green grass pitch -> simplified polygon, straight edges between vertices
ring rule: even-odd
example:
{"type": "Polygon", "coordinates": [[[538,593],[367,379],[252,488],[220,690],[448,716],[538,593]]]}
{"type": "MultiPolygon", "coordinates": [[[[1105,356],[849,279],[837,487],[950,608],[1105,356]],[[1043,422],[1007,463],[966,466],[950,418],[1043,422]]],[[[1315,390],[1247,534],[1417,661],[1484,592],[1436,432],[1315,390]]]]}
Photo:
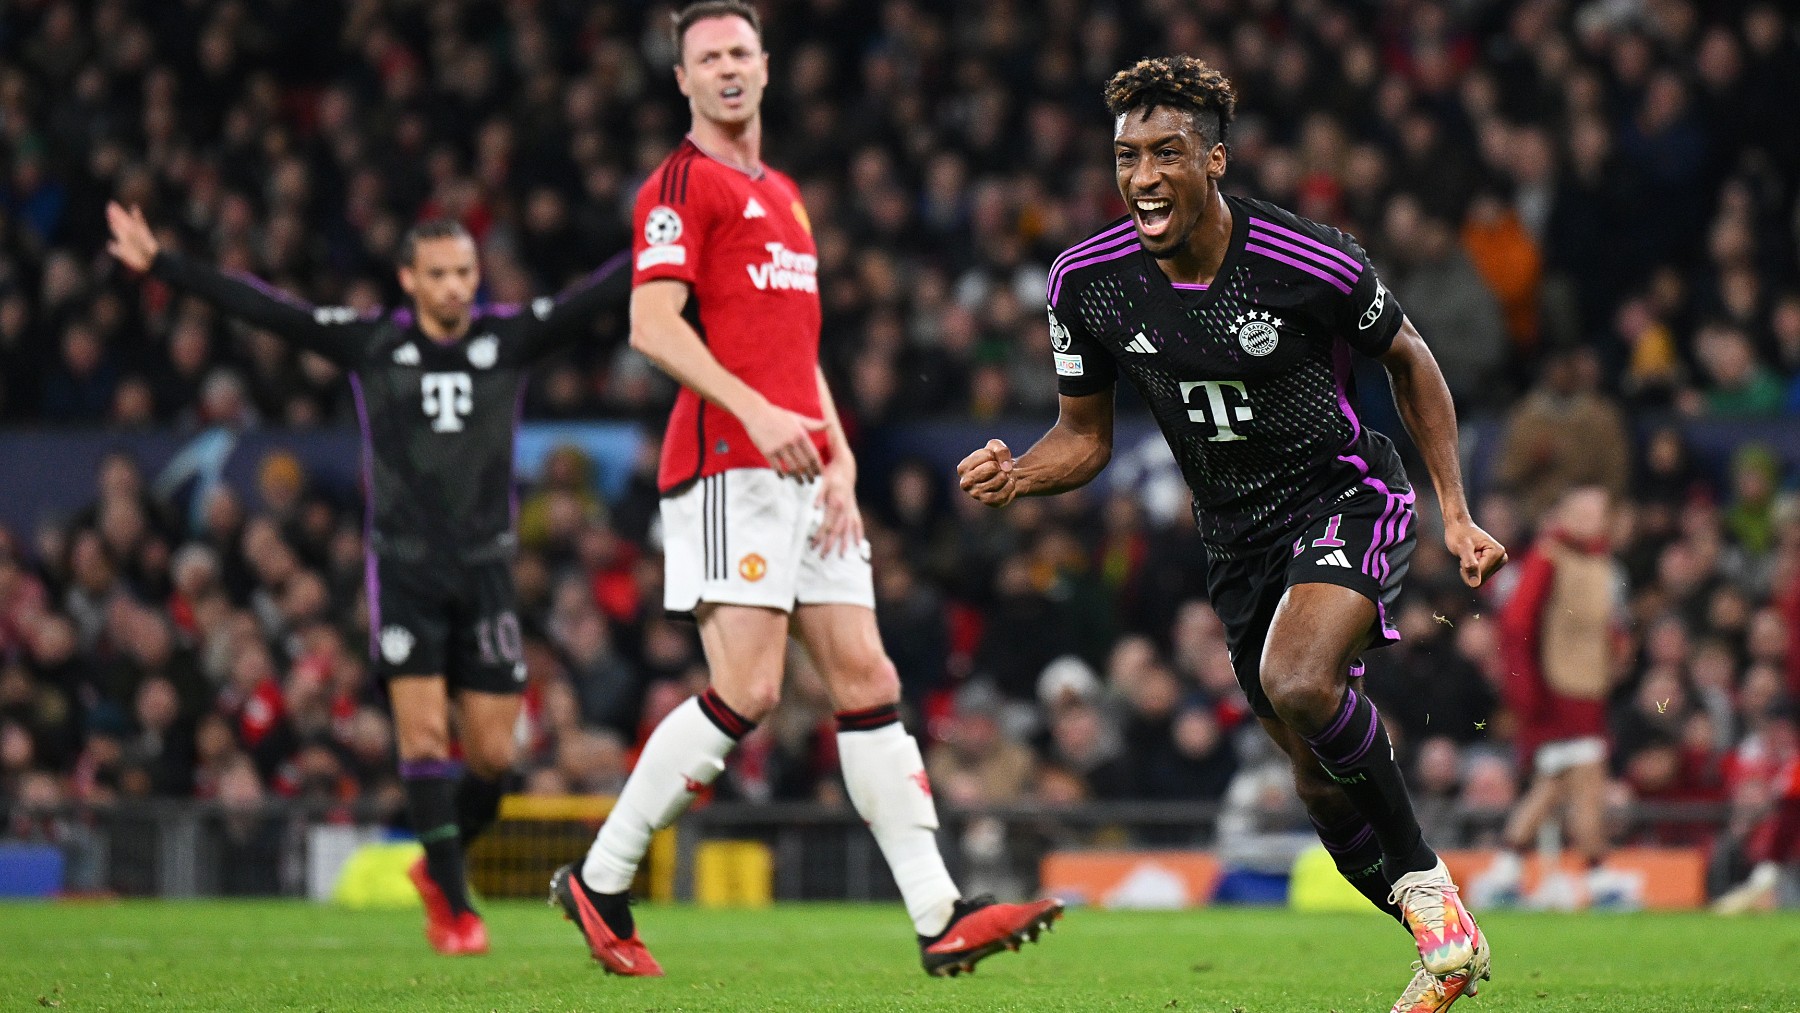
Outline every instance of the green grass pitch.
{"type": "MultiPolygon", "coordinates": [[[[484,958],[439,959],[425,948],[416,914],[352,912],[295,902],[123,902],[0,906],[0,1010],[55,1008],[65,1010],[504,1011],[919,1010],[1161,1010],[1260,1013],[1386,1010],[1409,976],[1409,942],[1396,927],[1373,916],[1300,915],[1278,910],[1211,910],[1177,913],[1072,912],[1040,944],[990,958],[973,977],[928,980],[919,969],[910,926],[898,906],[782,905],[762,912],[643,906],[639,924],[670,976],[658,981],[611,979],[590,962],[573,928],[545,906],[519,902],[486,905],[494,952],[484,958]]],[[[1800,916],[1789,914],[1726,920],[1696,914],[1611,916],[1491,915],[1482,921],[1496,951],[1495,979],[1461,1011],[1618,1011],[1757,1010],[1800,1011],[1800,916]]]]}

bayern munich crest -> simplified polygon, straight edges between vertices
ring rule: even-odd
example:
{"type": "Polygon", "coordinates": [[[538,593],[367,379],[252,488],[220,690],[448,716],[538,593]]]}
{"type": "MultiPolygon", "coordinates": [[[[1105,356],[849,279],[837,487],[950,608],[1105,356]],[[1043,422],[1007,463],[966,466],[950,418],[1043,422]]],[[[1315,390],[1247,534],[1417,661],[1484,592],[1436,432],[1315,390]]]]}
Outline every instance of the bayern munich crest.
{"type": "Polygon", "coordinates": [[[416,641],[414,636],[408,629],[395,625],[389,625],[381,631],[379,639],[380,649],[383,657],[389,664],[398,665],[404,663],[410,655],[416,641]]]}
{"type": "Polygon", "coordinates": [[[1282,326],[1283,321],[1267,311],[1252,311],[1235,317],[1238,342],[1245,352],[1256,357],[1267,356],[1275,350],[1279,341],[1278,329],[1282,326]]]}

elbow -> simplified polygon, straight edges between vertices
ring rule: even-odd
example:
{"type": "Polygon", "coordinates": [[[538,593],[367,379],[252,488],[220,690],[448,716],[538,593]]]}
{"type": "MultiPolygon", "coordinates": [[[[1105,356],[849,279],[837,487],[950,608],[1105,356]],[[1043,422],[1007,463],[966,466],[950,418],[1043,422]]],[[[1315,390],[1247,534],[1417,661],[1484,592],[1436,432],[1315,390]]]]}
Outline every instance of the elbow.
{"type": "Polygon", "coordinates": [[[1113,451],[1109,441],[1098,439],[1090,439],[1086,454],[1083,456],[1081,470],[1081,484],[1085,484],[1096,478],[1110,463],[1113,451]]]}
{"type": "Polygon", "coordinates": [[[654,342],[651,329],[633,324],[629,329],[628,344],[632,349],[649,357],[654,358],[652,353],[654,342]]]}

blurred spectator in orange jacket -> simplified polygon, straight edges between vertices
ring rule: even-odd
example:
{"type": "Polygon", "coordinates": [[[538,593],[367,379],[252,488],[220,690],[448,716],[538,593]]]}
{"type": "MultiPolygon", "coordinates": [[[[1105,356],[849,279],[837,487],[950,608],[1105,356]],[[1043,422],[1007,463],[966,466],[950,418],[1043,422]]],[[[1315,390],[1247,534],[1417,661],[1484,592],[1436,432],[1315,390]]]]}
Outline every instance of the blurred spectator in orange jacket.
{"type": "Polygon", "coordinates": [[[1512,205],[1493,190],[1483,190],[1473,198],[1460,236],[1466,253],[1498,301],[1503,313],[1506,330],[1516,357],[1524,357],[1536,349],[1540,328],[1540,287],[1543,269],[1542,254],[1512,205]]]}

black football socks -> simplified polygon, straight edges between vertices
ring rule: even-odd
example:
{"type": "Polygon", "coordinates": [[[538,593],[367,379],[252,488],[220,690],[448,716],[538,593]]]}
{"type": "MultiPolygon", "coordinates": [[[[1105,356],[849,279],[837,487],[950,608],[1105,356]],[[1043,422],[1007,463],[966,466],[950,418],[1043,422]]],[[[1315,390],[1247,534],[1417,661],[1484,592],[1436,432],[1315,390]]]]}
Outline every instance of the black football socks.
{"type": "Polygon", "coordinates": [[[459,915],[473,909],[467,891],[462,835],[458,824],[455,783],[459,765],[450,760],[401,761],[400,770],[414,831],[424,848],[427,872],[444,894],[453,913],[459,915]]]}
{"type": "Polygon", "coordinates": [[[465,848],[490,827],[496,820],[504,787],[503,779],[489,780],[465,769],[455,794],[457,818],[461,838],[465,848]]]}
{"type": "Polygon", "coordinates": [[[1389,738],[1372,701],[1351,687],[1330,722],[1320,733],[1305,738],[1327,774],[1340,786],[1371,827],[1379,842],[1386,879],[1395,880],[1408,873],[1433,868],[1439,859],[1425,843],[1389,738]]]}
{"type": "Polygon", "coordinates": [[[1334,861],[1341,875],[1376,907],[1389,914],[1405,925],[1399,906],[1390,901],[1391,884],[1385,875],[1380,841],[1370,823],[1358,813],[1353,813],[1345,818],[1328,824],[1310,816],[1321,842],[1334,861]]]}

